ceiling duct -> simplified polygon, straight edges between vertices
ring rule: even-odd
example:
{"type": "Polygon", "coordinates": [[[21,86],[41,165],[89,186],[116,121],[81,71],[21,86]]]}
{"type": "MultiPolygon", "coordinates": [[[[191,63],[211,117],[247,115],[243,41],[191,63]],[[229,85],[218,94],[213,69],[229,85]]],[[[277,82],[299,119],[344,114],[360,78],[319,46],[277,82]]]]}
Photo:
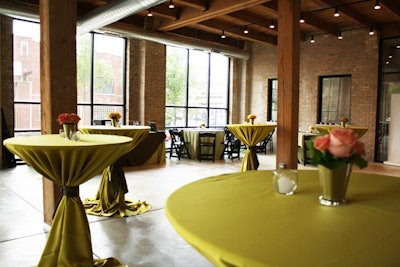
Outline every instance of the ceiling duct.
{"type": "Polygon", "coordinates": [[[79,18],[77,24],[77,33],[82,34],[87,33],[91,31],[113,23],[118,21],[135,13],[145,10],[162,3],[167,1],[165,0],[115,0],[110,3],[95,9],[92,11],[79,18]]]}
{"type": "MultiPolygon", "coordinates": [[[[218,52],[229,56],[246,60],[249,59],[249,52],[241,49],[207,42],[203,40],[196,40],[179,36],[172,34],[150,31],[140,28],[119,23],[110,25],[104,22],[103,21],[104,27],[94,22],[104,17],[112,17],[106,13],[112,8],[109,4],[100,8],[96,9],[91,12],[90,18],[85,16],[80,20],[81,32],[83,32],[83,24],[85,24],[87,28],[86,29],[90,31],[97,29],[101,32],[104,31],[128,37],[146,40],[161,43],[167,45],[172,45],[213,52],[218,52]]],[[[0,13],[6,15],[17,18],[31,19],[39,22],[39,8],[21,4],[17,6],[4,1],[0,1],[0,13]]],[[[145,9],[144,1],[149,5],[161,2],[166,2],[164,1],[155,1],[131,0],[129,1],[116,1],[119,3],[124,2],[125,6],[129,2],[134,2],[133,6],[138,6],[137,2],[141,2],[139,6],[145,9]]],[[[133,11],[131,13],[125,12],[125,16],[129,16],[133,11]]],[[[114,18],[117,20],[121,18],[114,18]]]]}
{"type": "Polygon", "coordinates": [[[250,56],[248,51],[238,48],[228,46],[220,44],[208,42],[204,40],[195,39],[187,37],[183,37],[178,35],[173,34],[147,30],[133,26],[121,23],[117,23],[99,29],[99,32],[114,34],[127,37],[155,42],[167,45],[177,46],[186,48],[203,50],[204,51],[221,53],[227,56],[241,59],[248,60],[250,56]]]}
{"type": "Polygon", "coordinates": [[[2,14],[15,18],[23,19],[27,19],[38,22],[39,20],[39,8],[24,4],[20,4],[16,5],[9,2],[1,1],[0,4],[0,14],[2,14]]]}

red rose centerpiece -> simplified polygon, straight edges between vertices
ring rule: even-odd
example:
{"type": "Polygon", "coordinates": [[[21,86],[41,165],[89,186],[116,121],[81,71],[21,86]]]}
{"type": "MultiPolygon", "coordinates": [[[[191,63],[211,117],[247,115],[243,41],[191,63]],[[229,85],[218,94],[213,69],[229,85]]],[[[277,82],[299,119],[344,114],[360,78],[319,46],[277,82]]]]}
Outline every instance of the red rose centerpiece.
{"type": "Polygon", "coordinates": [[[63,113],[58,116],[57,120],[63,127],[62,133],[65,139],[72,139],[72,137],[75,133],[77,129],[76,128],[77,123],[82,119],[76,114],[74,113],[63,113]]]}
{"type": "Polygon", "coordinates": [[[365,158],[366,153],[365,150],[364,143],[358,140],[359,138],[358,134],[352,130],[347,128],[334,128],[326,135],[316,137],[313,141],[309,141],[307,144],[311,154],[311,162],[318,165],[320,181],[322,189],[322,194],[320,197],[320,203],[324,205],[331,206],[341,205],[345,203],[345,195],[353,164],[354,164],[361,168],[364,168],[369,164],[365,158]]]}

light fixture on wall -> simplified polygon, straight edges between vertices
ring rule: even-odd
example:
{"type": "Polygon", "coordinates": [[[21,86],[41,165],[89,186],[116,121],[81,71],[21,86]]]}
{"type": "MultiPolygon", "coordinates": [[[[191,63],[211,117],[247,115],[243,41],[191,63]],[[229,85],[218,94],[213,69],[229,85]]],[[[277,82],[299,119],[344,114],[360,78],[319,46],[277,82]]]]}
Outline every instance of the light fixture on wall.
{"type": "Polygon", "coordinates": [[[379,0],[376,0],[374,7],[374,9],[379,10],[377,9],[381,9],[381,7],[379,3],[379,0]]]}
{"type": "Polygon", "coordinates": [[[305,19],[304,18],[303,13],[301,13],[299,22],[301,23],[305,23],[305,19]]]}
{"type": "Polygon", "coordinates": [[[275,20],[271,20],[269,27],[270,29],[274,29],[275,28],[274,21],[275,20]]]}
{"type": "Polygon", "coordinates": [[[310,43],[315,43],[314,36],[315,35],[312,35],[310,41],[310,43]]]}
{"type": "Polygon", "coordinates": [[[226,31],[222,30],[222,33],[220,37],[223,39],[227,38],[226,37],[225,32],[226,31]]]}
{"type": "Polygon", "coordinates": [[[340,41],[341,40],[343,39],[342,33],[340,32],[338,32],[337,37],[340,41]]]}
{"type": "Polygon", "coordinates": [[[169,8],[172,9],[175,7],[172,0],[170,0],[169,3],[169,8]]]}
{"type": "Polygon", "coordinates": [[[333,16],[335,17],[339,17],[340,15],[338,9],[338,7],[335,7],[335,11],[333,16]]]}
{"type": "Polygon", "coordinates": [[[148,14],[147,15],[148,17],[152,17],[153,15],[151,9],[148,9],[148,14]]]}

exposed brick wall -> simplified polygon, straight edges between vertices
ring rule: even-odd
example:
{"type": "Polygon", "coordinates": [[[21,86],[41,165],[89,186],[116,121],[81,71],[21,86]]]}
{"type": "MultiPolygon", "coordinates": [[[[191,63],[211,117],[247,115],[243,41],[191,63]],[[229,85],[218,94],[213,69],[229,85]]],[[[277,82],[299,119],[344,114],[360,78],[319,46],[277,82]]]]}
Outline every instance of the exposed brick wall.
{"type": "Polygon", "coordinates": [[[230,113],[229,123],[242,123],[246,119],[246,115],[248,110],[247,108],[249,104],[248,95],[249,91],[245,89],[251,86],[247,86],[247,82],[246,75],[248,75],[247,66],[247,61],[239,59],[232,59],[231,64],[232,71],[231,74],[230,100],[230,113]],[[245,88],[243,91],[242,88],[245,88]]]}
{"type": "MultiPolygon", "coordinates": [[[[2,16],[0,14],[0,58],[1,62],[0,69],[0,89],[0,105],[4,112],[5,116],[5,122],[7,126],[9,132],[13,135],[14,123],[14,111],[13,100],[14,96],[13,83],[13,48],[12,25],[12,20],[10,17],[2,16]]],[[[3,155],[4,150],[2,149],[0,152],[2,167],[3,168],[7,166],[6,159],[3,155]]],[[[0,135],[4,136],[3,131],[0,135]]]]}
{"type": "MultiPolygon", "coordinates": [[[[351,119],[352,124],[369,127],[369,131],[362,137],[362,141],[366,143],[366,147],[368,159],[372,161],[374,157],[375,127],[375,121],[377,109],[378,63],[379,53],[377,36],[369,36],[365,30],[343,32],[344,40],[339,40],[331,35],[315,36],[316,43],[304,42],[300,45],[300,91],[299,130],[307,130],[307,126],[317,123],[318,80],[320,76],[350,74],[352,78],[351,119]]],[[[252,48],[252,59],[248,62],[253,73],[251,85],[252,95],[249,109],[260,117],[261,122],[266,119],[267,97],[268,79],[277,77],[277,47],[254,44],[252,48]]]]}
{"type": "Polygon", "coordinates": [[[128,39],[127,46],[127,71],[126,75],[127,83],[127,91],[128,89],[127,98],[127,115],[128,119],[126,123],[131,124],[135,121],[140,121],[140,107],[139,102],[140,96],[139,83],[140,85],[139,73],[140,75],[139,68],[139,57],[140,53],[139,48],[139,41],[135,39],[128,39]]]}
{"type": "Polygon", "coordinates": [[[129,119],[130,123],[135,120],[139,120],[142,124],[147,125],[149,121],[154,121],[159,129],[165,129],[165,90],[166,52],[166,46],[162,44],[146,41],[142,41],[130,39],[128,47],[131,55],[128,61],[128,76],[129,99],[128,103],[129,107],[129,119]]]}

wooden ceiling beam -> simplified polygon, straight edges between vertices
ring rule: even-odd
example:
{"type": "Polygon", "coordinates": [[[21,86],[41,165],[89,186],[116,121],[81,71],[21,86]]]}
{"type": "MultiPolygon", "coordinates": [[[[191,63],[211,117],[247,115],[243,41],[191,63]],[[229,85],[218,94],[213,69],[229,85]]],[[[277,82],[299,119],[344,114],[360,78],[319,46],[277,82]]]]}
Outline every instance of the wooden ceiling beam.
{"type": "Polygon", "coordinates": [[[151,13],[152,11],[153,15],[158,15],[158,16],[172,20],[176,20],[179,19],[180,9],[178,8],[171,9],[167,7],[169,6],[163,5],[158,5],[151,8],[151,13]]]}
{"type": "Polygon", "coordinates": [[[308,14],[306,13],[302,15],[305,21],[304,23],[309,25],[324,32],[329,33],[336,33],[338,30],[336,26],[332,24],[326,22],[311,14],[308,14]]]}
{"type": "Polygon", "coordinates": [[[235,38],[244,40],[252,42],[255,42],[263,44],[268,44],[277,45],[277,36],[267,35],[257,31],[251,31],[247,34],[244,34],[242,30],[238,29],[234,29],[232,30],[224,33],[229,38],[235,38]]]}
{"type": "Polygon", "coordinates": [[[228,1],[224,0],[216,0],[211,2],[209,9],[205,11],[195,10],[194,9],[188,10],[182,10],[182,12],[179,20],[175,21],[165,21],[162,25],[158,27],[158,30],[163,31],[170,31],[175,29],[204,21],[233,12],[238,11],[245,8],[257,5],[267,2],[272,0],[232,0],[228,1]]]}
{"type": "Polygon", "coordinates": [[[216,33],[219,37],[223,31],[217,28],[219,26],[225,26],[224,31],[225,35],[229,38],[235,38],[243,40],[261,43],[266,44],[270,44],[277,45],[277,37],[270,35],[254,30],[250,30],[248,34],[243,33],[244,28],[232,26],[231,24],[221,22],[217,22],[210,20],[197,24],[196,27],[201,29],[205,31],[216,33]]]}
{"type": "Polygon", "coordinates": [[[380,5],[399,20],[400,20],[400,6],[399,2],[397,2],[390,0],[380,0],[380,5]]]}
{"type": "Polygon", "coordinates": [[[204,0],[173,0],[174,4],[176,4],[189,7],[202,11],[204,11],[208,9],[208,2],[210,1],[204,0]]]}
{"type": "Polygon", "coordinates": [[[277,0],[272,0],[272,1],[265,3],[264,3],[260,5],[267,9],[268,9],[269,12],[273,12],[277,14],[275,15],[278,16],[278,5],[277,0]]]}
{"type": "Polygon", "coordinates": [[[224,39],[220,37],[220,33],[216,34],[214,34],[208,31],[203,30],[202,26],[197,27],[196,25],[196,28],[185,27],[172,31],[168,32],[168,34],[175,34],[178,36],[183,36],[187,38],[190,38],[194,40],[200,40],[222,45],[234,47],[238,48],[243,49],[244,43],[244,41],[236,39],[228,38],[224,39]]]}
{"type": "Polygon", "coordinates": [[[261,32],[263,32],[272,35],[277,36],[277,30],[271,29],[267,27],[267,23],[269,23],[270,19],[267,19],[245,11],[239,11],[241,12],[237,12],[231,13],[220,18],[223,20],[229,21],[236,24],[243,25],[243,29],[246,25],[261,32]]]}
{"type": "Polygon", "coordinates": [[[370,20],[365,16],[358,12],[354,5],[346,5],[340,6],[342,5],[338,4],[336,0],[321,0],[330,7],[334,8],[337,6],[339,6],[338,10],[340,15],[351,21],[353,23],[360,27],[366,27],[374,24],[374,22],[370,20]]]}

